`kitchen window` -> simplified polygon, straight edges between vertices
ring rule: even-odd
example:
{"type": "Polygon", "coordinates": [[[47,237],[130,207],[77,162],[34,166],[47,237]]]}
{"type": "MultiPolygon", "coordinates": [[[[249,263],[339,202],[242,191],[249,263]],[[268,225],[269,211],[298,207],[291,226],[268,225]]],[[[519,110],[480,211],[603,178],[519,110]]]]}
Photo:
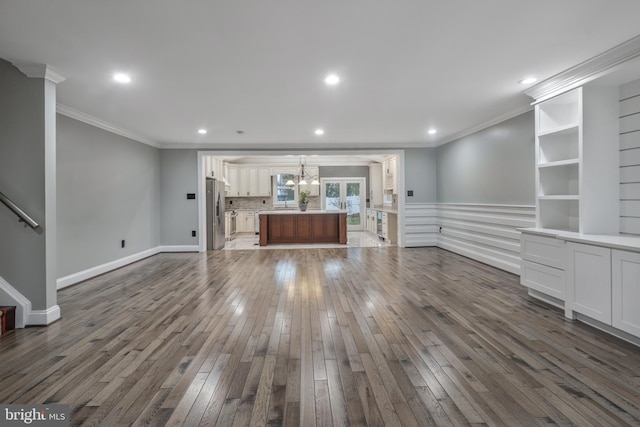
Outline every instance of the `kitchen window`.
{"type": "Polygon", "coordinates": [[[292,174],[276,174],[273,179],[274,185],[273,192],[274,198],[273,202],[274,206],[279,205],[281,206],[286,205],[294,205],[297,203],[298,191],[298,186],[287,186],[286,182],[290,180],[295,180],[295,176],[292,174]]]}

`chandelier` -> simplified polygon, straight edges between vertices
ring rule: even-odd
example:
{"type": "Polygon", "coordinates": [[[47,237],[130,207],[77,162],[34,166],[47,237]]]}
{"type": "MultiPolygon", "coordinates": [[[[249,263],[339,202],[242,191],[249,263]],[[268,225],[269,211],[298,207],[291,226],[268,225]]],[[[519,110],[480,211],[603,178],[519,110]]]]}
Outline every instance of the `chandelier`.
{"type": "Polygon", "coordinates": [[[300,160],[299,167],[298,171],[294,175],[294,179],[289,179],[285,184],[285,186],[291,187],[295,186],[297,180],[297,185],[309,185],[306,179],[311,179],[311,185],[321,185],[316,176],[310,175],[305,174],[305,163],[303,162],[303,158],[301,155],[300,160]]]}

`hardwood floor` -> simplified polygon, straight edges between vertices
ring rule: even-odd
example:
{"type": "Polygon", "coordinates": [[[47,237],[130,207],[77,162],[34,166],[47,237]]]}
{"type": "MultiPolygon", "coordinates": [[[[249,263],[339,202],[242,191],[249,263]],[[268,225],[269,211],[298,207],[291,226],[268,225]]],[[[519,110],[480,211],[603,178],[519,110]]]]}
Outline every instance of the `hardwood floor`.
{"type": "Polygon", "coordinates": [[[526,425],[640,425],[640,349],[581,323],[564,320],[562,312],[528,297],[515,276],[440,249],[368,248],[240,251],[218,251],[207,254],[161,254],[58,292],[63,319],[47,327],[18,330],[0,338],[0,403],[62,403],[71,405],[72,425],[340,426],[345,425],[397,426],[526,425]]]}

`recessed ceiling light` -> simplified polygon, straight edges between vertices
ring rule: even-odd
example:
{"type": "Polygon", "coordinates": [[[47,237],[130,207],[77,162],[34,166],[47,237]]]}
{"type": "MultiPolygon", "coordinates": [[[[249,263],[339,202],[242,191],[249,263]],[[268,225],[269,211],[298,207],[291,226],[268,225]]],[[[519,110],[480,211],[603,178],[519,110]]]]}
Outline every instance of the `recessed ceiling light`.
{"type": "Polygon", "coordinates": [[[205,129],[200,129],[199,128],[198,133],[202,135],[207,134],[207,130],[205,129]]]}
{"type": "Polygon", "coordinates": [[[437,133],[437,130],[432,128],[428,130],[428,134],[433,135],[437,133]]]}
{"type": "Polygon", "coordinates": [[[130,83],[131,81],[131,79],[129,75],[122,73],[117,73],[113,75],[113,78],[116,82],[121,83],[130,83]]]}
{"type": "Polygon", "coordinates": [[[528,77],[519,81],[520,84],[528,85],[529,84],[535,83],[537,80],[537,78],[535,77],[528,77]]]}
{"type": "Polygon", "coordinates": [[[340,78],[338,75],[334,74],[329,74],[324,80],[327,85],[336,85],[340,82],[340,78]]]}
{"type": "Polygon", "coordinates": [[[316,129],[314,132],[315,135],[322,135],[324,134],[324,130],[322,129],[316,129]]]}

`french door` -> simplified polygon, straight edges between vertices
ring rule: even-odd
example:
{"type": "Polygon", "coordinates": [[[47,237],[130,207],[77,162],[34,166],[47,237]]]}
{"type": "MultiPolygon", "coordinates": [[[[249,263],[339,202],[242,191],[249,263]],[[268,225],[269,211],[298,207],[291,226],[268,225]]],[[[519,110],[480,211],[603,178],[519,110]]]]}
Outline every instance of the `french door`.
{"type": "Polygon", "coordinates": [[[366,193],[366,178],[321,178],[321,192],[322,208],[329,211],[347,210],[347,231],[364,231],[364,226],[366,203],[365,193],[366,193]]]}

